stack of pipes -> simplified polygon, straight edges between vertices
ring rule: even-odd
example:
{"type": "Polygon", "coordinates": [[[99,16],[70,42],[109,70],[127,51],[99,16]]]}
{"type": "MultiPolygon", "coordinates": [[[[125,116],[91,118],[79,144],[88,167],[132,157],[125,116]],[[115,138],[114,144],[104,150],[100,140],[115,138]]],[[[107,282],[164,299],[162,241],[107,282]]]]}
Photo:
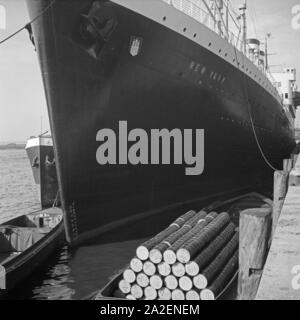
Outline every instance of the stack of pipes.
{"type": "Polygon", "coordinates": [[[119,289],[127,299],[136,300],[215,300],[237,272],[238,266],[238,235],[235,225],[231,222],[228,213],[222,213],[199,211],[201,212],[190,211],[179,218],[163,231],[137,248],[136,255],[131,261],[129,266],[123,273],[123,277],[119,284],[119,289]]]}

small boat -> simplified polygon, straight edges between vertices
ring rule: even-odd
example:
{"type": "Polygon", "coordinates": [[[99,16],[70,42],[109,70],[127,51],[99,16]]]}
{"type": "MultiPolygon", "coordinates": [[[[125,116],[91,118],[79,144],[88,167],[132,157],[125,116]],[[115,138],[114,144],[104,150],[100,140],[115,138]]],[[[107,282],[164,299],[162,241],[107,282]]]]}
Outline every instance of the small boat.
{"type": "Polygon", "coordinates": [[[53,208],[38,211],[21,216],[8,221],[0,225],[0,297],[4,296],[8,292],[13,289],[23,280],[45,261],[53,251],[64,239],[63,214],[60,208],[53,207],[53,208]]]}

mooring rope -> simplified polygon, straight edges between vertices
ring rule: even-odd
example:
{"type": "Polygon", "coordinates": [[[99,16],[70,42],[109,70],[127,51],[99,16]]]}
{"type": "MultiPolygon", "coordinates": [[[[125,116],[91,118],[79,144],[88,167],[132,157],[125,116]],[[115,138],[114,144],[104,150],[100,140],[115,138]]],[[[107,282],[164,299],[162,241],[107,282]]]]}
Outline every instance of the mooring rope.
{"type": "MultiPolygon", "coordinates": [[[[249,97],[248,90],[246,82],[246,75],[242,70],[243,74],[243,80],[244,94],[246,99],[247,107],[250,119],[252,129],[255,139],[257,145],[262,157],[268,166],[274,171],[278,171],[279,170],[275,168],[268,159],[264,152],[262,147],[260,143],[256,132],[254,123],[252,115],[251,108],[249,101],[249,97]]],[[[238,67],[240,64],[237,54],[237,50],[235,46],[234,47],[235,53],[237,64],[238,62],[238,67]]],[[[243,59],[243,63],[245,62],[244,57],[244,53],[242,53],[243,59]]]]}
{"type": "Polygon", "coordinates": [[[52,209],[53,208],[58,206],[58,204],[59,190],[58,189],[56,196],[52,205],[52,209]]]}
{"type": "Polygon", "coordinates": [[[0,45],[5,43],[5,42],[9,40],[18,34],[22,31],[29,28],[29,26],[33,23],[43,15],[53,6],[56,1],[57,0],[53,0],[44,10],[29,22],[26,24],[21,28],[16,31],[7,37],[0,41],[0,45]]]}

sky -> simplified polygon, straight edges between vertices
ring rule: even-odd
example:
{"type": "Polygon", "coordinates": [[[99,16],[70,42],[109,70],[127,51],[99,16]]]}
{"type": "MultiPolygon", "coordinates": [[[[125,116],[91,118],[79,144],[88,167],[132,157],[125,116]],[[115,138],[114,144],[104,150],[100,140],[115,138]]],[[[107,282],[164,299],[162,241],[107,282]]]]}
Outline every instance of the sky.
{"type": "MultiPolygon", "coordinates": [[[[30,136],[38,134],[49,129],[49,122],[41,77],[36,53],[28,37],[27,31],[22,31],[20,34],[0,46],[0,143],[16,141],[26,141],[30,136]]],[[[270,56],[270,65],[279,65],[272,68],[274,72],[285,66],[295,66],[298,71],[298,84],[300,84],[300,30],[294,30],[291,23],[292,19],[292,8],[296,5],[300,5],[300,0],[248,0],[248,36],[263,39],[266,33],[271,32],[272,36],[269,42],[269,52],[275,55],[270,56]]],[[[6,8],[6,29],[2,30],[0,21],[0,40],[4,38],[26,24],[29,20],[25,0],[0,0],[0,4],[6,8]]],[[[233,7],[237,9],[242,0],[232,0],[233,7]]],[[[298,115],[298,124],[300,127],[300,109],[298,115]]]]}
{"type": "MultiPolygon", "coordinates": [[[[36,135],[41,133],[41,121],[43,131],[49,130],[49,124],[44,92],[36,53],[32,44],[29,40],[27,31],[23,31],[15,37],[0,46],[0,142],[25,141],[32,135],[36,135]]],[[[0,5],[4,5],[6,9],[6,30],[0,30],[0,40],[4,38],[26,24],[29,20],[26,4],[24,0],[0,0],[0,5]]]]}

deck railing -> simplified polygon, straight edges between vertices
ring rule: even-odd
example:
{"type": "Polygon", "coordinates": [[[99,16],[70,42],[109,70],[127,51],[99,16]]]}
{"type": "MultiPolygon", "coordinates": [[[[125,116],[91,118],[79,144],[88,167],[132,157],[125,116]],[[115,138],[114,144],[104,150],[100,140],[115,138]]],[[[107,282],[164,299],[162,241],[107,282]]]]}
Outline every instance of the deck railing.
{"type": "MultiPolygon", "coordinates": [[[[203,0],[161,0],[164,2],[172,6],[178,10],[193,18],[198,22],[204,25],[225,39],[239,51],[251,60],[254,64],[258,65],[252,61],[252,57],[248,53],[248,46],[246,43],[246,50],[244,50],[244,43],[242,37],[242,28],[238,16],[234,11],[231,6],[229,0],[225,5],[225,0],[224,3],[225,7],[228,11],[228,25],[226,28],[224,25],[220,28],[216,22],[216,21],[208,11],[207,6],[205,6],[203,0]]],[[[270,72],[265,70],[261,67],[257,66],[264,75],[273,83],[273,78],[270,72]]]]}
{"type": "Polygon", "coordinates": [[[203,3],[202,0],[162,0],[182,12],[191,17],[200,23],[203,24],[213,31],[217,33],[227,40],[227,41],[233,45],[239,50],[241,50],[242,46],[241,32],[241,28],[238,21],[233,19],[233,15],[230,16],[231,24],[236,27],[237,31],[235,32],[231,31],[225,32],[225,30],[221,31],[215,21],[211,15],[201,4],[203,3]],[[238,30],[237,25],[239,28],[238,30]]]}

